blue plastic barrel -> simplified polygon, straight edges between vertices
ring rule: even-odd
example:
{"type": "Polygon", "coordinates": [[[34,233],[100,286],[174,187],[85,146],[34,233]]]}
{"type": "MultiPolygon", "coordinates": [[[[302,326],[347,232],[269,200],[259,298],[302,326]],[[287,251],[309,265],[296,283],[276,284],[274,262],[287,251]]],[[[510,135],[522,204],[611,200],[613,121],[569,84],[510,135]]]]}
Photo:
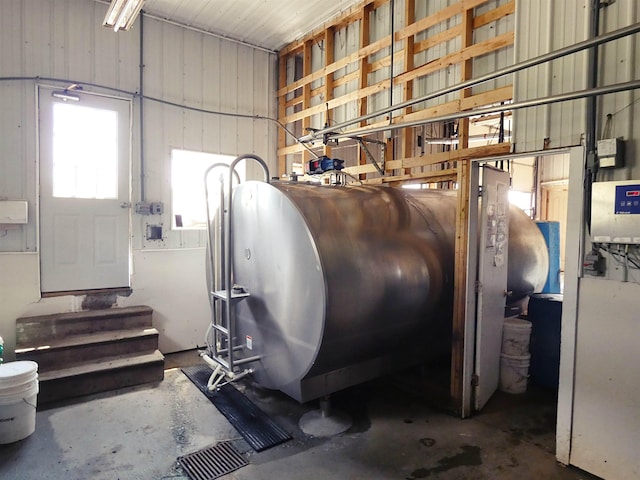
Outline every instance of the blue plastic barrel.
{"type": "Polygon", "coordinates": [[[542,293],[530,295],[528,307],[528,319],[532,325],[530,344],[531,357],[529,374],[532,382],[544,388],[557,389],[559,380],[560,346],[562,307],[563,295],[542,293]]]}

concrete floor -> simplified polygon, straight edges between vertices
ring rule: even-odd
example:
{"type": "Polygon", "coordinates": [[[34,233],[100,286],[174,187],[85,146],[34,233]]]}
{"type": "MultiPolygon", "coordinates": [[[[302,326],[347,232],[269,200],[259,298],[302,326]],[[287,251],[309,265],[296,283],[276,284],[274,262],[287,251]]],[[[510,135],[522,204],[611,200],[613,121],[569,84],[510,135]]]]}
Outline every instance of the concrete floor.
{"type": "MultiPolygon", "coordinates": [[[[132,388],[39,409],[35,434],[22,441],[0,447],[0,479],[93,479],[188,479],[176,462],[177,457],[225,440],[234,440],[235,445],[248,459],[251,464],[222,478],[226,480],[323,479],[399,479],[403,480],[432,479],[595,479],[590,474],[558,465],[553,456],[555,418],[553,398],[543,392],[533,391],[520,397],[497,393],[482,413],[470,419],[461,420],[429,408],[419,398],[407,395],[381,381],[353,388],[334,397],[334,406],[350,413],[355,421],[353,427],[345,433],[334,437],[310,437],[298,429],[298,419],[317,405],[300,405],[282,394],[261,389],[250,383],[239,385],[246,395],[294,436],[292,441],[256,454],[217,410],[177,368],[166,371],[165,380],[156,385],[132,388]]],[[[182,355],[168,356],[167,366],[193,364],[199,360],[193,351],[182,355]]]]}

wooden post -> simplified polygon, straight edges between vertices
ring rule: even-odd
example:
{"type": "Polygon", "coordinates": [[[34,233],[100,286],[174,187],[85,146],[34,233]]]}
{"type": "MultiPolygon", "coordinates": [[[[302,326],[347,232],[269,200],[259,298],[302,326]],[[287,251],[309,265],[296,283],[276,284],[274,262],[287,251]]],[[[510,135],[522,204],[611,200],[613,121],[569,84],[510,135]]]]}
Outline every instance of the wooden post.
{"type": "Polygon", "coordinates": [[[467,257],[468,253],[468,240],[470,232],[468,231],[469,213],[468,206],[470,191],[471,164],[472,160],[468,159],[463,159],[457,161],[457,175],[458,189],[456,223],[454,270],[454,297],[452,331],[452,346],[450,391],[454,409],[460,414],[462,410],[464,354],[465,323],[466,307],[466,287],[468,271],[467,257]]]}
{"type": "MultiPolygon", "coordinates": [[[[330,27],[325,31],[324,38],[324,45],[325,67],[332,64],[335,60],[335,27],[330,27]]],[[[331,72],[325,75],[324,84],[324,100],[326,104],[333,98],[334,86],[334,73],[331,72]]],[[[327,109],[325,112],[325,125],[330,126],[332,121],[331,114],[331,110],[327,109]]],[[[328,145],[323,145],[323,154],[331,158],[331,147],[328,145]]]]}
{"type": "MultiPolygon", "coordinates": [[[[464,10],[462,17],[462,24],[463,26],[461,38],[461,45],[462,49],[469,47],[473,45],[473,26],[474,20],[473,9],[464,10]]],[[[458,131],[459,149],[468,148],[469,138],[469,118],[459,119],[458,131]]],[[[472,69],[472,59],[468,59],[461,62],[461,76],[460,81],[463,82],[472,78],[473,74],[472,69]]],[[[466,97],[471,96],[471,88],[467,88],[460,91],[461,105],[466,97]]]]}
{"type": "MultiPolygon", "coordinates": [[[[304,79],[312,73],[312,54],[313,40],[308,40],[304,43],[303,54],[303,71],[302,75],[304,79]]],[[[308,109],[311,105],[311,82],[304,83],[302,95],[303,96],[302,107],[303,111],[308,109]]],[[[302,120],[302,135],[309,133],[308,127],[310,127],[311,117],[307,114],[302,120]]],[[[311,158],[310,152],[306,149],[302,149],[301,161],[303,166],[303,172],[306,167],[306,164],[311,158]]]]}
{"type": "MultiPolygon", "coordinates": [[[[413,155],[414,139],[414,128],[404,128],[401,133],[401,159],[409,158],[413,155]]],[[[413,70],[414,66],[415,35],[408,35],[405,40],[404,65],[403,73],[413,70]]],[[[405,7],[405,28],[415,22],[415,0],[406,0],[405,7]]],[[[403,101],[407,101],[413,98],[413,80],[410,80],[403,84],[403,101]]],[[[413,111],[413,107],[407,107],[404,114],[409,114],[413,111]]],[[[411,174],[411,168],[404,169],[405,174],[411,174]]]]}
{"type": "MultiPolygon", "coordinates": [[[[286,87],[287,58],[286,54],[279,57],[279,89],[286,87]]],[[[286,114],[286,95],[282,95],[278,97],[278,118],[283,119],[286,114]]],[[[278,153],[278,176],[282,176],[286,171],[287,166],[286,163],[286,154],[278,153]]],[[[286,134],[282,128],[278,128],[278,151],[286,147],[286,134]]]]}
{"type": "MultiPolygon", "coordinates": [[[[360,23],[360,47],[361,49],[369,45],[370,41],[370,14],[374,4],[366,4],[361,12],[360,23]]],[[[359,89],[362,90],[368,86],[369,65],[368,56],[363,56],[359,62],[359,89]]],[[[367,114],[367,97],[358,98],[358,110],[359,116],[367,114]]],[[[367,163],[367,158],[364,150],[359,144],[358,149],[358,164],[363,165],[367,163]]],[[[366,126],[366,122],[360,122],[360,126],[366,126]]],[[[366,178],[366,174],[360,176],[361,180],[366,178]]]]}
{"type": "MultiPolygon", "coordinates": [[[[454,309],[452,329],[451,386],[451,395],[454,407],[457,412],[462,413],[463,389],[464,350],[466,305],[466,285],[469,265],[467,263],[469,233],[468,228],[469,214],[468,210],[471,163],[471,159],[462,159],[457,161],[458,179],[458,199],[456,221],[455,254],[454,267],[454,309]]],[[[473,45],[473,9],[468,9],[463,12],[462,19],[463,27],[461,38],[463,49],[473,45]]],[[[458,149],[467,149],[469,144],[469,118],[459,119],[458,132],[458,149]]],[[[461,61],[461,82],[472,78],[472,60],[461,61]]],[[[461,101],[471,95],[471,88],[460,91],[461,101]]]]}

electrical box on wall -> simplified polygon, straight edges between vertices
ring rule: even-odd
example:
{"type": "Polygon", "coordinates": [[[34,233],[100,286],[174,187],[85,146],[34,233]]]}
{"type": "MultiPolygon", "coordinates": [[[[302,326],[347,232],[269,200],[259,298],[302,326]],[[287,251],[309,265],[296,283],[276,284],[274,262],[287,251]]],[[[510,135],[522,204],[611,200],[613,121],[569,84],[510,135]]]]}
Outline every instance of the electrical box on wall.
{"type": "Polygon", "coordinates": [[[162,202],[139,202],[135,204],[135,213],[142,215],[162,215],[164,212],[164,206],[162,202]]]}
{"type": "Polygon", "coordinates": [[[597,155],[600,168],[620,168],[624,166],[624,143],[622,139],[618,138],[611,138],[597,141],[597,155]]]}
{"type": "Polygon", "coordinates": [[[0,200],[0,224],[8,224],[13,225],[28,224],[28,202],[25,200],[0,200]]]}
{"type": "Polygon", "coordinates": [[[592,189],[591,234],[593,242],[598,243],[631,244],[640,244],[640,180],[633,181],[597,182],[593,184],[592,189]]]}

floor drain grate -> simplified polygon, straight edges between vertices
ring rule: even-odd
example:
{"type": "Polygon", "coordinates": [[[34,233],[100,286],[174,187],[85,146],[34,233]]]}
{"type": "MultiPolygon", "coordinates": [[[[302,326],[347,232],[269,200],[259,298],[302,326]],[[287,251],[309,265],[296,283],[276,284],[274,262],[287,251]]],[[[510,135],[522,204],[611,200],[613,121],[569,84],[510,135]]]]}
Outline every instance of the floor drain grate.
{"type": "Polygon", "coordinates": [[[215,445],[187,455],[178,458],[179,463],[192,480],[213,480],[236,470],[249,464],[246,460],[233,446],[230,442],[222,442],[215,445]]]}

